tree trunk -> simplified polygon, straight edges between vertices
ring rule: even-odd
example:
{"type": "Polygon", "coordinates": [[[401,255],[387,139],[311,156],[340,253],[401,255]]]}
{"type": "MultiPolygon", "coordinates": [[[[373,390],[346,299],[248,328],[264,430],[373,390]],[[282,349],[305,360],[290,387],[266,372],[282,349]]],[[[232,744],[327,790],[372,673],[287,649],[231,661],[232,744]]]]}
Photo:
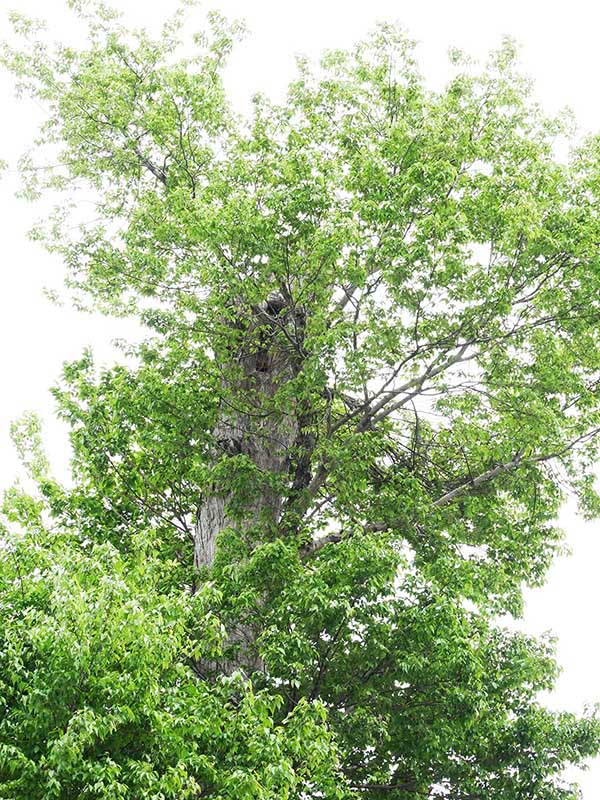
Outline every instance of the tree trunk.
{"type": "MultiPolygon", "coordinates": [[[[298,311],[286,311],[284,301],[278,296],[274,296],[252,312],[241,349],[224,366],[224,374],[237,375],[232,380],[224,378],[222,412],[214,431],[214,439],[228,456],[245,455],[265,475],[283,476],[289,473],[293,448],[300,434],[298,418],[293,409],[282,412],[274,408],[273,400],[279,388],[295,376],[298,370],[298,356],[292,340],[281,333],[289,327],[296,335],[304,327],[297,324],[298,311]],[[247,406],[249,397],[253,406],[247,406]]],[[[194,560],[197,567],[206,566],[211,567],[214,561],[217,536],[226,527],[249,528],[262,525],[268,526],[278,523],[284,499],[282,493],[268,486],[266,480],[252,500],[246,505],[242,518],[228,516],[228,508],[234,496],[217,491],[207,495],[200,509],[194,535],[194,560]]]]}
{"type": "MultiPolygon", "coordinates": [[[[300,362],[298,356],[301,346],[294,347],[294,340],[283,334],[289,326],[296,336],[302,336],[303,318],[299,320],[296,312],[286,311],[282,299],[271,298],[254,312],[243,337],[242,346],[232,355],[228,353],[230,363],[224,365],[223,374],[234,376],[230,379],[224,378],[222,412],[213,433],[219,448],[219,457],[244,455],[266,476],[290,477],[293,492],[295,482],[290,474],[294,452],[305,435],[301,429],[302,418],[293,407],[281,412],[273,401],[277,391],[298,373],[300,362]]],[[[200,509],[194,535],[194,558],[196,567],[211,567],[214,561],[217,537],[224,528],[230,527],[250,531],[254,537],[253,546],[259,544],[267,529],[277,524],[281,516],[285,492],[272,488],[266,479],[260,485],[251,500],[245,503],[242,514],[229,515],[228,508],[235,499],[232,493],[214,492],[207,494],[200,509]]],[[[240,667],[248,672],[262,671],[263,664],[255,648],[256,631],[245,619],[239,619],[229,625],[227,645],[238,650],[233,658],[197,665],[203,674],[230,674],[240,667]]]]}

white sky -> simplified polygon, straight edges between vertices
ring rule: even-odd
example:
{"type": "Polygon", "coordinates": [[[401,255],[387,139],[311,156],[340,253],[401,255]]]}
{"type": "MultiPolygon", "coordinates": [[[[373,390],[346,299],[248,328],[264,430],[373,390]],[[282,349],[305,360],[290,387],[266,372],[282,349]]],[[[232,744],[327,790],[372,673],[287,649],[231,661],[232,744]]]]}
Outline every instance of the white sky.
{"type": "MultiPolygon", "coordinates": [[[[419,43],[420,64],[432,87],[442,85],[447,76],[447,47],[458,46],[481,58],[508,33],[520,43],[523,67],[534,78],[538,97],[549,112],[571,106],[583,132],[600,130],[600,48],[598,44],[600,5],[592,0],[551,1],[533,0],[375,0],[351,2],[342,0],[215,0],[204,5],[246,20],[251,33],[236,51],[227,77],[234,102],[242,105],[256,89],[280,96],[293,72],[293,54],[301,52],[315,57],[326,47],[351,46],[380,20],[399,21],[419,43]]],[[[109,342],[135,330],[125,322],[81,314],[52,305],[42,294],[43,286],[61,286],[61,265],[26,239],[26,232],[43,208],[34,208],[14,199],[15,177],[11,172],[0,182],[0,218],[2,222],[2,262],[0,276],[0,374],[5,382],[0,395],[0,487],[8,487],[18,468],[8,437],[8,424],[26,410],[36,410],[46,421],[46,444],[59,477],[65,474],[68,457],[64,428],[54,420],[48,388],[57,380],[63,361],[78,357],[83,347],[91,344],[99,360],[110,362],[114,355],[109,342]]],[[[561,518],[573,556],[556,561],[545,587],[528,593],[524,627],[535,634],[551,628],[558,636],[558,658],[564,669],[556,691],[547,701],[554,707],[578,711],[585,702],[600,701],[599,650],[595,619],[600,605],[600,522],[585,524],[566,508],[561,518]]],[[[10,79],[0,73],[0,157],[13,162],[33,136],[42,111],[26,101],[13,100],[10,79]]],[[[60,35],[70,27],[70,16],[60,0],[0,0],[0,39],[10,35],[5,15],[11,9],[50,20],[60,35]]],[[[171,0],[157,0],[155,8],[146,0],[114,0],[135,25],[150,24],[170,13],[171,0]]],[[[595,800],[600,794],[600,758],[581,777],[584,800],[595,800]]]]}

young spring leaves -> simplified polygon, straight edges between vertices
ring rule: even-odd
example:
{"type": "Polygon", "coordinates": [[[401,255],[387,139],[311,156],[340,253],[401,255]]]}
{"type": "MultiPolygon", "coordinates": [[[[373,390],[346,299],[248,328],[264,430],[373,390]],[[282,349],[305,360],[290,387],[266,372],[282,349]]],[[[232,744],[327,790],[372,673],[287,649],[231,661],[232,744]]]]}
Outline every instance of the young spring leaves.
{"type": "Polygon", "coordinates": [[[557,800],[577,796],[560,778],[563,767],[597,752],[600,732],[594,718],[549,713],[535,699],[556,677],[550,646],[498,628],[490,615],[520,610],[522,587],[540,582],[561,540],[554,521],[566,489],[576,490],[587,514],[598,508],[592,481],[599,426],[598,140],[576,149],[568,165],[555,161],[552,145],[565,126],[537,109],[508,42],[479,70],[458,56],[447,88],[429,92],[415,64],[411,43],[393,27],[383,26],[352,52],[330,52],[315,72],[303,61],[282,106],[257,96],[250,119],[241,119],[229,108],[220,76],[237,31],[213,14],[191,57],[179,57],[177,23],[167,25],[160,40],[124,30],[110,13],[78,11],[90,29],[87,47],[49,46],[29,22],[14,20],[24,48],[5,46],[3,58],[21,86],[49,110],[35,153],[22,161],[26,194],[55,197],[57,209],[35,235],[63,258],[75,299],[114,313],[136,314],[149,331],[145,343],[131,352],[131,366],[96,372],[90,354],[67,367],[54,395],[72,431],[74,487],[58,487],[35,459],[40,498],[8,497],[6,514],[26,529],[14,542],[26,555],[18,577],[12,556],[3,560],[8,636],[35,656],[4,663],[2,673],[26,674],[23,685],[4,692],[3,742],[22,742],[0,762],[0,787],[6,797],[39,796],[374,798],[443,797],[557,800]],[[103,655],[79,694],[51,713],[53,680],[66,692],[91,668],[76,653],[97,641],[103,655]],[[98,688],[122,674],[127,719],[98,688]],[[72,747],[50,786],[48,767],[64,740],[72,747]],[[29,734],[32,687],[39,687],[35,737],[29,734]],[[44,605],[35,606],[36,569],[43,571],[44,605]],[[89,218],[76,207],[82,197],[95,208],[89,218]],[[45,646],[34,637],[48,629],[45,646]]]}

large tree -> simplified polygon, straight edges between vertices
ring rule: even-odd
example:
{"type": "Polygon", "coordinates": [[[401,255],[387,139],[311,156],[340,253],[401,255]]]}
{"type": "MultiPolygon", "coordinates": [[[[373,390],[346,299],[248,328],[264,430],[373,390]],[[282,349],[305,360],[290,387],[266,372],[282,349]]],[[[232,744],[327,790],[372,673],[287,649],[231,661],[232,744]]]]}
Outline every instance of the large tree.
{"type": "Polygon", "coordinates": [[[600,142],[593,138],[573,150],[568,165],[555,159],[554,144],[567,128],[539,110],[506,42],[481,69],[455,53],[447,87],[435,93],[425,86],[406,36],[384,25],[351,52],[328,52],[318,69],[302,61],[283,105],[257,95],[249,119],[229,107],[220,75],[238,30],[214,14],[181,57],[182,14],[166,25],[160,39],[125,30],[107,8],[71,3],[90,33],[86,48],[49,44],[35,23],[14,17],[16,44],[4,45],[3,61],[48,113],[33,152],[21,160],[25,195],[51,197],[57,208],[34,234],[64,260],[73,299],[111,313],[137,315],[147,336],[128,352],[128,365],[97,371],[90,353],[67,365],[54,396],[71,429],[73,483],[65,488],[52,478],[32,416],[15,426],[15,439],[36,488],[6,493],[0,553],[0,797],[13,800],[94,798],[339,799],[564,800],[578,796],[561,774],[600,748],[600,725],[595,717],[550,712],[537,699],[558,674],[550,643],[501,627],[498,616],[520,613],[523,587],[540,583],[562,540],[554,521],[566,491],[577,493],[583,513],[594,515],[600,504],[593,486],[600,431],[600,142]]]}

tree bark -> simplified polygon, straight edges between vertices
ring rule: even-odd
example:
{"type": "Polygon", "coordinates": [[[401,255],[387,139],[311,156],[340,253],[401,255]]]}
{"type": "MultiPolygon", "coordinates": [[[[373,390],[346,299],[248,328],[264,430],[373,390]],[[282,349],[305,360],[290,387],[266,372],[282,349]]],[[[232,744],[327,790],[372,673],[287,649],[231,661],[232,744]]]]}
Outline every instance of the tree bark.
{"type": "MultiPolygon", "coordinates": [[[[281,296],[272,297],[248,315],[249,320],[240,350],[229,355],[230,363],[224,365],[223,374],[236,376],[231,379],[224,377],[222,412],[213,433],[221,451],[228,456],[245,455],[264,476],[284,476],[289,473],[292,453],[300,432],[298,417],[293,409],[278,411],[273,401],[277,391],[298,373],[297,351],[291,339],[281,335],[286,328],[298,333],[297,310],[287,310],[281,296]]],[[[200,508],[194,534],[194,560],[197,567],[211,567],[214,561],[217,536],[224,528],[233,527],[248,529],[255,526],[277,524],[281,514],[284,496],[265,481],[245,508],[241,519],[228,513],[228,507],[234,499],[231,493],[208,492],[200,508]]]]}

